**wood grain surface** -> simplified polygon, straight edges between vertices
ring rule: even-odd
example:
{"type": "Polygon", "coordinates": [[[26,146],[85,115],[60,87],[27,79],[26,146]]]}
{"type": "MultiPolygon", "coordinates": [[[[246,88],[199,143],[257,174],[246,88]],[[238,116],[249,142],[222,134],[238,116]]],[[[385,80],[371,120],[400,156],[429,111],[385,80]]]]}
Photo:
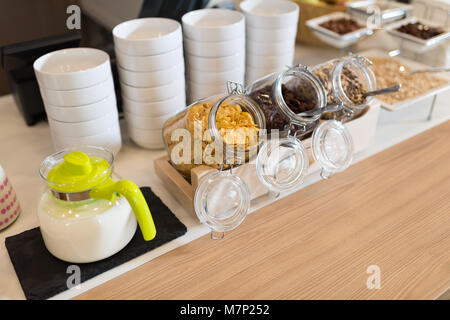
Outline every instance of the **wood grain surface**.
{"type": "Polygon", "coordinates": [[[450,287],[450,122],[447,122],[352,166],[346,171],[301,190],[251,214],[238,229],[227,234],[224,240],[214,241],[205,236],[166,254],[81,295],[79,299],[436,299],[450,287]],[[369,290],[365,284],[369,275],[366,271],[369,265],[378,265],[381,271],[381,288],[369,290]]]}

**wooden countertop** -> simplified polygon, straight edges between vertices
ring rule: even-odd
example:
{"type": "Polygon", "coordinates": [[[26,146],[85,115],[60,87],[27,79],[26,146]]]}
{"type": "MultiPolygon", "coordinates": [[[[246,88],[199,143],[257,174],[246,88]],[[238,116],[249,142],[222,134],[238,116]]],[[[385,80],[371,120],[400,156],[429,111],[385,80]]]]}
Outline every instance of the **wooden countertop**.
{"type": "Polygon", "coordinates": [[[226,235],[224,240],[214,241],[205,236],[186,245],[178,248],[79,296],[78,299],[434,299],[443,294],[450,286],[450,120],[436,127],[356,164],[328,181],[316,183],[251,214],[238,229],[226,235]],[[369,290],[366,284],[369,274],[365,272],[370,265],[377,265],[381,272],[381,288],[369,290]]]}

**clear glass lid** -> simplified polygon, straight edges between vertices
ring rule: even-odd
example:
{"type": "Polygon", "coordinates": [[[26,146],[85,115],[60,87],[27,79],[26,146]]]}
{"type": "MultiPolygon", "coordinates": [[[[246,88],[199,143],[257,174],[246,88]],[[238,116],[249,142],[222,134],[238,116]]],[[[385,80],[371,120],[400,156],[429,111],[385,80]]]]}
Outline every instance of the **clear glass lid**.
{"type": "Polygon", "coordinates": [[[314,158],[322,168],[321,176],[325,179],[329,178],[331,174],[343,171],[350,165],[353,158],[353,140],[348,130],[341,122],[334,120],[330,120],[322,123],[314,130],[312,137],[312,149],[314,158]]]}
{"type": "MultiPolygon", "coordinates": [[[[250,193],[246,184],[237,176],[232,174],[231,170],[227,171],[216,171],[205,177],[199,185],[195,193],[194,205],[196,214],[201,222],[209,227],[213,232],[220,233],[233,230],[243,222],[248,212],[250,205],[250,193]]],[[[222,238],[222,236],[216,238],[222,238]]]]}
{"type": "Polygon", "coordinates": [[[298,139],[292,136],[280,139],[270,139],[263,145],[258,155],[256,166],[259,179],[272,191],[280,191],[294,188],[302,182],[308,170],[309,164],[308,156],[306,150],[298,139]]]}

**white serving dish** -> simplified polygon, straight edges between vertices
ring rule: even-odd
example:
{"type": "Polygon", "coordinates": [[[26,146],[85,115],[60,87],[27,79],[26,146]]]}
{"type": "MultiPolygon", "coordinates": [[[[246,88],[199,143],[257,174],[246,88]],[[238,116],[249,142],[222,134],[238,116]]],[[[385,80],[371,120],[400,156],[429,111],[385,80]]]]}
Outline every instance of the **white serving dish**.
{"type": "Polygon", "coordinates": [[[243,14],[237,11],[222,9],[211,9],[202,9],[189,12],[183,15],[182,19],[183,31],[184,36],[190,39],[198,41],[224,41],[231,40],[237,37],[244,36],[245,32],[245,18],[243,14]]]}
{"type": "Polygon", "coordinates": [[[165,100],[169,99],[176,96],[181,92],[185,90],[185,81],[184,77],[179,77],[179,78],[168,84],[160,86],[143,88],[130,86],[123,83],[121,83],[122,95],[128,98],[128,99],[140,102],[153,102],[165,100]]]}
{"type": "Polygon", "coordinates": [[[413,17],[394,23],[386,27],[386,31],[395,39],[401,49],[405,49],[414,52],[418,53],[422,53],[436,47],[446,41],[450,38],[450,30],[436,24],[431,21],[428,21],[424,19],[420,19],[415,17],[413,17]],[[421,39],[417,37],[395,30],[403,25],[410,23],[414,23],[416,22],[420,22],[429,26],[434,27],[439,27],[446,31],[442,34],[427,40],[421,39]]]}
{"type": "Polygon", "coordinates": [[[247,41],[262,42],[269,43],[280,42],[295,39],[296,37],[298,25],[293,25],[288,27],[282,28],[275,28],[271,29],[261,28],[257,28],[250,26],[246,26],[246,33],[247,41]]]}
{"type": "Polygon", "coordinates": [[[245,50],[245,36],[226,41],[204,42],[192,40],[185,37],[184,40],[184,44],[186,52],[191,55],[208,58],[215,57],[223,57],[232,56],[244,50],[245,50]]]}
{"type": "Polygon", "coordinates": [[[294,25],[297,26],[299,14],[299,6],[295,3],[291,1],[279,0],[281,1],[252,0],[248,0],[240,3],[240,9],[244,14],[246,18],[246,25],[252,27],[269,29],[290,27],[294,25]]]}
{"type": "Polygon", "coordinates": [[[348,6],[347,12],[353,16],[360,21],[368,21],[369,18],[374,16],[375,11],[373,10],[377,7],[380,11],[379,13],[380,17],[381,26],[385,26],[390,23],[407,18],[414,7],[411,5],[400,3],[393,1],[388,1],[377,3],[377,1],[371,1],[368,3],[347,2],[348,6]],[[373,7],[375,3],[376,7],[373,7]]]}
{"type": "Polygon", "coordinates": [[[75,138],[80,137],[84,137],[93,135],[97,135],[118,124],[118,113],[117,109],[113,109],[107,114],[99,118],[93,120],[81,122],[74,123],[57,121],[50,118],[48,118],[49,124],[52,131],[55,136],[71,137],[75,138]]]}
{"type": "Polygon", "coordinates": [[[221,72],[236,68],[243,68],[245,65],[245,48],[239,52],[233,55],[228,56],[224,57],[212,57],[208,58],[195,56],[190,54],[186,53],[186,70],[196,70],[210,72],[214,71],[221,72]]]}
{"type": "Polygon", "coordinates": [[[125,54],[141,56],[161,54],[176,49],[181,45],[182,37],[181,25],[175,20],[164,18],[142,18],[123,22],[116,26],[113,30],[114,43],[115,47],[125,54]]]}
{"type": "Polygon", "coordinates": [[[97,49],[89,48],[71,48],[51,52],[44,55],[39,58],[34,62],[33,67],[38,81],[41,88],[45,88],[55,90],[69,90],[80,89],[93,86],[106,80],[111,74],[111,69],[109,55],[105,52],[97,49]]]}
{"type": "Polygon", "coordinates": [[[293,49],[292,51],[284,54],[274,55],[264,55],[248,54],[247,59],[247,67],[260,68],[273,70],[274,69],[283,68],[287,66],[292,66],[295,53],[293,49]]]}
{"type": "Polygon", "coordinates": [[[133,141],[139,146],[143,148],[152,149],[163,149],[165,146],[163,140],[162,133],[162,129],[154,130],[145,130],[132,127],[128,127],[128,132],[131,139],[133,141]]]}
{"type": "Polygon", "coordinates": [[[118,69],[121,82],[131,86],[138,87],[150,87],[159,86],[171,83],[171,82],[184,76],[185,71],[183,62],[179,62],[178,64],[163,70],[148,72],[129,71],[118,66],[118,69]]]}
{"type": "Polygon", "coordinates": [[[199,84],[211,85],[222,84],[226,83],[227,81],[231,81],[235,82],[242,83],[245,75],[245,67],[240,67],[242,68],[237,68],[222,72],[220,72],[210,71],[212,72],[193,70],[189,70],[187,73],[187,79],[199,84]]]}
{"type": "Polygon", "coordinates": [[[44,88],[40,88],[41,95],[45,104],[50,104],[55,106],[66,107],[81,106],[95,103],[100,101],[104,99],[110,95],[110,94],[114,94],[114,86],[111,74],[106,80],[98,84],[85,88],[73,90],[53,90],[44,88]]]}
{"type": "Polygon", "coordinates": [[[127,127],[131,127],[144,130],[154,130],[161,129],[166,121],[181,111],[186,108],[181,106],[181,108],[172,113],[154,117],[145,117],[141,115],[136,115],[128,112],[124,112],[125,119],[127,124],[127,127]]]}
{"type": "MultiPolygon", "coordinates": [[[[287,53],[293,53],[295,50],[295,38],[293,38],[288,40],[280,42],[275,43],[267,42],[258,42],[247,40],[246,44],[247,54],[248,58],[250,53],[252,56],[255,55],[266,56],[266,55],[270,56],[283,55],[287,53]]],[[[251,60],[250,57],[246,60],[251,60]]]]}
{"type": "MultiPolygon", "coordinates": [[[[391,111],[396,111],[401,109],[415,104],[426,99],[439,94],[448,90],[450,90],[450,76],[442,74],[435,73],[434,76],[442,78],[448,81],[448,83],[442,87],[431,90],[425,94],[416,97],[392,104],[389,104],[381,100],[375,99],[381,104],[382,108],[391,111]]],[[[412,70],[419,70],[428,69],[429,66],[398,56],[392,58],[393,59],[401,62],[412,70]]],[[[367,50],[358,54],[368,57],[376,57],[391,58],[388,53],[376,49],[371,50],[367,50]]]]}
{"type": "Polygon", "coordinates": [[[366,27],[343,35],[340,35],[332,31],[320,26],[320,24],[326,21],[334,19],[345,18],[349,19],[353,17],[347,13],[341,12],[336,12],[306,21],[306,25],[309,27],[318,38],[329,45],[338,48],[345,48],[357,42],[361,39],[369,35],[373,34],[373,30],[366,27]]]}
{"type": "Polygon", "coordinates": [[[56,106],[49,104],[45,104],[45,109],[48,117],[58,121],[65,122],[80,122],[87,121],[99,118],[113,110],[117,108],[116,97],[114,93],[111,93],[108,97],[98,102],[91,104],[81,106],[69,107],[64,107],[56,106]]]}
{"type": "Polygon", "coordinates": [[[215,85],[210,85],[200,84],[190,81],[188,81],[188,90],[189,102],[190,102],[211,96],[219,94],[224,94],[227,92],[227,88],[226,83],[215,85]]]}
{"type": "Polygon", "coordinates": [[[186,107],[186,95],[184,90],[176,96],[172,98],[165,100],[154,102],[139,102],[131,100],[123,96],[123,105],[124,111],[138,116],[151,117],[156,117],[164,115],[173,113],[186,107]]]}
{"type": "Polygon", "coordinates": [[[54,146],[56,151],[69,147],[80,146],[85,146],[89,145],[94,146],[104,147],[110,150],[116,155],[119,151],[122,144],[121,135],[121,131],[118,123],[98,134],[82,137],[67,137],[59,135],[55,133],[51,130],[51,134],[54,146]]]}
{"type": "Polygon", "coordinates": [[[164,70],[179,64],[183,62],[183,48],[181,44],[180,46],[173,50],[161,54],[142,56],[133,56],[126,54],[122,52],[117,48],[115,48],[115,52],[118,63],[118,65],[124,69],[131,71],[144,72],[151,72],[155,71],[164,70]]]}

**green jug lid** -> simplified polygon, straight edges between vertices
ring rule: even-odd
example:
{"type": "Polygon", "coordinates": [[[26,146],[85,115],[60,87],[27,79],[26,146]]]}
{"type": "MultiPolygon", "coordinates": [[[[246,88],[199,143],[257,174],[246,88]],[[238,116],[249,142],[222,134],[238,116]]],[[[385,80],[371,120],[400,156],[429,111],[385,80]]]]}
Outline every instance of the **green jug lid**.
{"type": "Polygon", "coordinates": [[[62,161],[54,166],[48,173],[46,179],[50,187],[55,190],[61,192],[79,192],[89,190],[103,182],[110,176],[111,167],[107,160],[104,159],[97,156],[88,156],[85,152],[76,151],[65,154],[62,161]]]}

